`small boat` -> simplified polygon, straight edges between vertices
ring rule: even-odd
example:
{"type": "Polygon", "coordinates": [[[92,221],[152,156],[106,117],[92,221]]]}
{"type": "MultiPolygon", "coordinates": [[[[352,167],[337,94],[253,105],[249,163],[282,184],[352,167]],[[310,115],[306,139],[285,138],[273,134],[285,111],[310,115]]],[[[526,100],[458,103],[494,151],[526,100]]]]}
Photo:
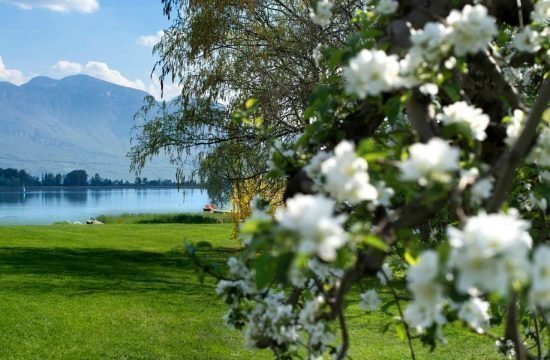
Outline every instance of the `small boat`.
{"type": "Polygon", "coordinates": [[[216,206],[213,204],[206,204],[205,206],[204,204],[203,210],[204,212],[208,212],[212,213],[216,211],[216,206]]]}

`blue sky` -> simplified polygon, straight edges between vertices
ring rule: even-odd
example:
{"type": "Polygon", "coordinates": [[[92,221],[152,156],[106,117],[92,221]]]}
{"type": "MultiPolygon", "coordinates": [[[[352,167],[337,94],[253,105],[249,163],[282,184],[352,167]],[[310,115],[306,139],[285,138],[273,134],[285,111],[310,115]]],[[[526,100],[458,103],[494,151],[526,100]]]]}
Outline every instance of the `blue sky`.
{"type": "MultiPolygon", "coordinates": [[[[83,73],[122,85],[145,90],[158,97],[159,92],[158,82],[151,80],[150,75],[155,60],[151,52],[153,44],[158,40],[158,31],[167,28],[170,23],[162,14],[162,5],[160,0],[0,0],[0,81],[7,81],[17,84],[24,83],[34,76],[43,75],[58,78],[78,73],[83,73]]],[[[167,98],[175,95],[179,92],[175,85],[167,89],[167,98]]]]}

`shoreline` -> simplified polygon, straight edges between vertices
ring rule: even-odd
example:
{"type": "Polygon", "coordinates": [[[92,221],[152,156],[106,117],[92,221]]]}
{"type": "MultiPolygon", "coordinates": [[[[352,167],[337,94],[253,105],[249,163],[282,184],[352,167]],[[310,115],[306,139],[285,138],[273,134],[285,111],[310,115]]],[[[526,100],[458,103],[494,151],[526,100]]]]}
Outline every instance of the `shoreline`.
{"type": "Polygon", "coordinates": [[[127,189],[198,189],[202,190],[206,189],[206,186],[194,185],[183,185],[179,186],[175,185],[161,185],[157,186],[137,185],[123,185],[117,186],[113,185],[101,186],[94,186],[88,185],[86,186],[25,186],[25,191],[23,191],[23,186],[12,187],[4,186],[0,186],[0,193],[22,193],[32,191],[46,191],[61,190],[65,191],[70,190],[104,190],[127,189]]]}

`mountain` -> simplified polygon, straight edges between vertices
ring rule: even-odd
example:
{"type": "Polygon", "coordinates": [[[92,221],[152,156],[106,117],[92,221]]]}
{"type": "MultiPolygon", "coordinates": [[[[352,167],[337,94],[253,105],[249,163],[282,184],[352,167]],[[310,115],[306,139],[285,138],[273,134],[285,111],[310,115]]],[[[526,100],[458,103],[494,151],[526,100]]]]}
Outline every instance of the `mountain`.
{"type": "MultiPolygon", "coordinates": [[[[46,77],[35,77],[25,84],[18,86],[5,82],[0,82],[0,168],[13,167],[27,170],[29,173],[37,175],[43,172],[68,172],[75,169],[84,169],[90,174],[98,173],[102,176],[117,179],[133,179],[133,175],[129,173],[129,159],[125,156],[130,147],[130,135],[134,122],[133,117],[143,104],[143,100],[147,93],[107,82],[85,75],[76,75],[57,80],[46,77]]],[[[147,166],[142,176],[153,178],[173,178],[176,170],[169,165],[168,161],[160,159],[147,166]]]]}

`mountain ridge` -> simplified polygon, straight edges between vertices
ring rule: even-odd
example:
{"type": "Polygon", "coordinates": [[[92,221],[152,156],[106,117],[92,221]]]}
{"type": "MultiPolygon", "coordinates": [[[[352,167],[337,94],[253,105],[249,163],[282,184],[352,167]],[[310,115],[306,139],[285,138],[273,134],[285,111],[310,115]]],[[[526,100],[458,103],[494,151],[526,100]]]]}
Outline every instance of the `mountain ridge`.
{"type": "MultiPolygon", "coordinates": [[[[115,84],[86,75],[74,75],[61,79],[54,79],[43,76],[33,78],[26,83],[18,86],[10,83],[0,82],[0,167],[12,167],[24,169],[33,174],[45,172],[66,172],[76,169],[83,169],[91,173],[98,173],[102,176],[119,179],[132,179],[133,175],[129,171],[130,162],[126,155],[130,148],[130,132],[134,124],[133,115],[141,108],[146,92],[115,84]]],[[[159,159],[146,168],[143,175],[152,178],[173,178],[175,171],[166,160],[159,159]]]]}

